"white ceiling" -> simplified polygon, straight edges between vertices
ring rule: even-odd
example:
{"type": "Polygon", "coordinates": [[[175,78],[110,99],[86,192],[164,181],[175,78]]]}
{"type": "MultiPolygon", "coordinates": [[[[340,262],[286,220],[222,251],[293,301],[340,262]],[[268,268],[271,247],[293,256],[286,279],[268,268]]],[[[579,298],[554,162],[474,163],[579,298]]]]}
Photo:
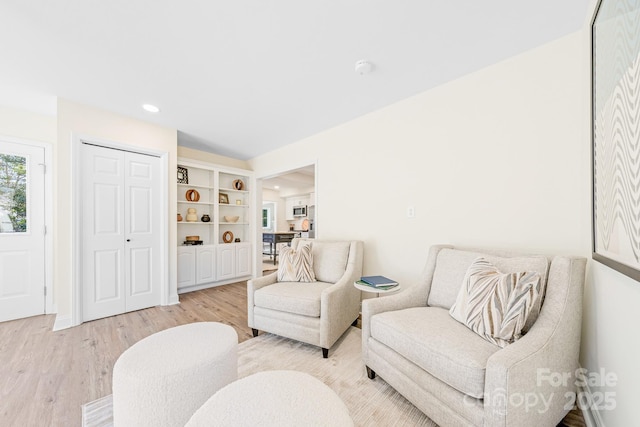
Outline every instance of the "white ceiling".
{"type": "Polygon", "coordinates": [[[313,2],[296,0],[251,1],[187,0],[4,0],[0,1],[0,104],[54,114],[56,96],[178,129],[179,144],[241,159],[248,159],[313,134],[583,28],[590,0],[393,0],[330,0],[313,2]],[[374,65],[373,73],[361,76],[354,72],[355,61],[368,58],[374,65]],[[157,104],[162,111],[154,116],[140,109],[143,103],[157,104]]]}
{"type": "Polygon", "coordinates": [[[315,191],[315,165],[310,165],[308,166],[292,170],[273,177],[268,177],[262,180],[262,188],[278,192],[280,197],[287,197],[297,195],[307,194],[315,191]]]}

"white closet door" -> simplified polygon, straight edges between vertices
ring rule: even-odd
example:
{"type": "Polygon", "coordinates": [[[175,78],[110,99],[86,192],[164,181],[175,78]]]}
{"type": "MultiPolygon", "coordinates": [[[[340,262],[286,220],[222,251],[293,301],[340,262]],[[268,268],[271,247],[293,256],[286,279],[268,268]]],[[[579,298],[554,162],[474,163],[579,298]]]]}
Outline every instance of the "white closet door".
{"type": "Polygon", "coordinates": [[[0,141],[0,322],[44,313],[45,303],[45,254],[44,213],[45,207],[44,176],[44,148],[30,145],[0,141]]]}
{"type": "Polygon", "coordinates": [[[124,205],[125,219],[125,272],[126,312],[154,306],[160,304],[160,253],[161,249],[160,232],[160,196],[161,192],[160,169],[160,158],[140,154],[127,152],[125,156],[125,201],[124,205]]]}
{"type": "Polygon", "coordinates": [[[82,242],[83,266],[83,320],[87,321],[160,304],[159,262],[160,258],[160,222],[158,216],[160,205],[160,169],[159,158],[96,146],[83,144],[82,201],[83,211],[82,242]]]}

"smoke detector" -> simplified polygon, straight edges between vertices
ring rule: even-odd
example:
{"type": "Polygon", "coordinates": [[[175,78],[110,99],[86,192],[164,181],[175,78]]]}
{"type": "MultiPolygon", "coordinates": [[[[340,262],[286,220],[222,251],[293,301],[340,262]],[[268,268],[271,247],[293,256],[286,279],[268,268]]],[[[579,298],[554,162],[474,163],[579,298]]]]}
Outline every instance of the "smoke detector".
{"type": "Polygon", "coordinates": [[[355,67],[356,74],[363,75],[367,74],[372,71],[373,66],[369,61],[365,60],[360,60],[356,62],[355,67]]]}

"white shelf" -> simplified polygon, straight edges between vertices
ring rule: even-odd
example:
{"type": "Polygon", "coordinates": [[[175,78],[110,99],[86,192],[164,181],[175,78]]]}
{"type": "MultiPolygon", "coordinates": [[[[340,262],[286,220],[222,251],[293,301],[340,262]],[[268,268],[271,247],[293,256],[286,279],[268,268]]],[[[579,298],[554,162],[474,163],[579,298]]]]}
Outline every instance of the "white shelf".
{"type": "Polygon", "coordinates": [[[192,224],[209,225],[215,225],[213,221],[209,222],[196,221],[196,222],[178,221],[176,222],[179,224],[192,224]]]}
{"type": "Polygon", "coordinates": [[[222,188],[222,187],[218,190],[221,192],[225,192],[242,193],[249,193],[249,190],[238,190],[230,188],[222,188]]]}
{"type": "Polygon", "coordinates": [[[209,190],[214,190],[214,187],[204,185],[194,184],[189,184],[177,183],[178,187],[193,188],[201,188],[209,190]]]}
{"type": "Polygon", "coordinates": [[[222,221],[218,223],[221,225],[249,225],[249,222],[226,222],[222,221]]]}
{"type": "Polygon", "coordinates": [[[178,200],[177,202],[179,203],[197,205],[214,205],[214,203],[212,202],[198,202],[186,201],[178,200]]]}

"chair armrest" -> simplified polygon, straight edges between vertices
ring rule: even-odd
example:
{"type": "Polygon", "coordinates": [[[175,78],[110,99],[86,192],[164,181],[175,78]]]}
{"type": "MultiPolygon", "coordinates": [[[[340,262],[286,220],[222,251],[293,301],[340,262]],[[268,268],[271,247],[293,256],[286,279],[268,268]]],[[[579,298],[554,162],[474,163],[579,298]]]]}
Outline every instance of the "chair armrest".
{"type": "Polygon", "coordinates": [[[277,272],[274,272],[265,276],[255,278],[247,281],[247,302],[248,326],[254,328],[254,311],[253,313],[254,305],[254,292],[259,289],[266,286],[273,284],[277,282],[277,272]]]}
{"type": "Polygon", "coordinates": [[[582,258],[557,257],[551,262],[546,297],[539,318],[527,334],[517,341],[492,355],[488,360],[485,381],[485,425],[504,427],[513,425],[524,426],[556,425],[568,411],[567,407],[572,403],[571,395],[576,389],[576,372],[578,365],[582,311],[582,299],[586,260],[582,258]]]}
{"type": "Polygon", "coordinates": [[[323,290],[321,297],[321,310],[320,339],[321,347],[326,348],[330,348],[333,344],[358,317],[360,305],[360,291],[354,286],[354,282],[362,276],[363,243],[359,241],[354,241],[350,249],[349,260],[346,267],[345,272],[339,280],[334,284],[323,290]]]}

